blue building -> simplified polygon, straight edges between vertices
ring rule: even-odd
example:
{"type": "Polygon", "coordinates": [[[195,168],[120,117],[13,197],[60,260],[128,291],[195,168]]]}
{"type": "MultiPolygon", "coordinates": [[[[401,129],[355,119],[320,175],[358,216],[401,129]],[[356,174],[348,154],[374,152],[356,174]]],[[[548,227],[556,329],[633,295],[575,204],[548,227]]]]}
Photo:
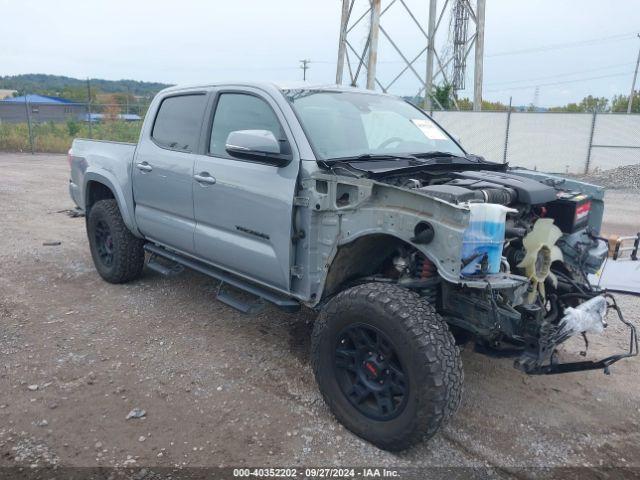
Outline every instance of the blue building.
{"type": "Polygon", "coordinates": [[[58,97],[48,96],[33,94],[23,96],[6,98],[0,102],[0,122],[15,123],[23,123],[27,121],[27,113],[30,117],[31,121],[35,123],[52,121],[57,122],[64,121],[68,119],[81,120],[87,115],[87,107],[83,104],[75,103],[70,100],[58,97]]]}

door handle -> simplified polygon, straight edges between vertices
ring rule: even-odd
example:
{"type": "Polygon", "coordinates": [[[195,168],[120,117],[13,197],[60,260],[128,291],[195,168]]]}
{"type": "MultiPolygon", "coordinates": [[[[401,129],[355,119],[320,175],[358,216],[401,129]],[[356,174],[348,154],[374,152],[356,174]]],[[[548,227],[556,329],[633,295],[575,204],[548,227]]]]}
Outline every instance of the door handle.
{"type": "Polygon", "coordinates": [[[199,174],[197,174],[193,177],[198,183],[206,185],[212,185],[216,183],[216,179],[213,177],[207,172],[202,172],[199,174]]]}
{"type": "Polygon", "coordinates": [[[150,165],[146,162],[141,162],[143,163],[138,163],[136,166],[138,169],[144,172],[149,172],[153,170],[152,166],[150,165]]]}

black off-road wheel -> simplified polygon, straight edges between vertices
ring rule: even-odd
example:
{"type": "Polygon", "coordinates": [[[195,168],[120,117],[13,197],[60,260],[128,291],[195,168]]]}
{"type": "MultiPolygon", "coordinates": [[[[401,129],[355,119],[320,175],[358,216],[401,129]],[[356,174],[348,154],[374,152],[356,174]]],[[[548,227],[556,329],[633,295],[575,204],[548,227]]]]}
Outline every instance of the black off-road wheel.
{"type": "Polygon", "coordinates": [[[144,265],[144,241],[131,233],[124,223],[115,199],[110,199],[97,201],[90,210],[87,220],[87,232],[93,261],[98,272],[102,278],[108,282],[116,284],[124,283],[134,280],[141,275],[144,265]]]}
{"type": "Polygon", "coordinates": [[[433,436],[444,422],[457,410],[461,399],[463,379],[462,365],[458,349],[447,325],[433,307],[414,293],[394,285],[379,283],[367,283],[344,291],[329,301],[315,322],[312,340],[312,363],[316,379],[323,397],[333,413],[343,425],[357,435],[385,450],[398,451],[433,436]]]}

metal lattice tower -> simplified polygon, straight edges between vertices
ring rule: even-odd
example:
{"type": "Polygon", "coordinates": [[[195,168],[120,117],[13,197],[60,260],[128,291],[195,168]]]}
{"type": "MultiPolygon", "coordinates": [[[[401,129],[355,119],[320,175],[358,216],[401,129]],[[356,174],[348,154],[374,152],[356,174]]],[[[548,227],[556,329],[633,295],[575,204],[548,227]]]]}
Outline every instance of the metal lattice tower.
{"type": "Polygon", "coordinates": [[[538,86],[537,85],[534,91],[534,95],[533,97],[532,106],[534,107],[534,111],[539,105],[540,91],[540,87],[538,86]]]}
{"type": "MultiPolygon", "coordinates": [[[[466,61],[472,49],[475,53],[474,72],[474,110],[481,110],[482,94],[485,0],[475,0],[475,10],[471,4],[472,0],[443,0],[439,9],[437,0],[429,0],[428,16],[426,30],[407,4],[407,0],[385,0],[382,6],[383,0],[342,0],[342,12],[336,76],[336,84],[342,84],[346,65],[350,84],[356,86],[366,70],[366,88],[387,91],[404,75],[410,75],[416,78],[419,88],[415,96],[421,96],[426,91],[425,100],[426,108],[431,108],[432,100],[442,109],[433,95],[433,84],[439,82],[453,85],[455,90],[464,87],[465,79],[466,61]],[[392,32],[387,31],[382,24],[381,19],[391,8],[403,9],[407,18],[407,28],[411,25],[417,27],[416,33],[424,41],[423,46],[418,52],[406,53],[392,37],[392,32]],[[378,40],[381,35],[402,60],[397,73],[390,81],[384,82],[376,73],[378,61],[378,40]],[[450,8],[454,29],[453,48],[446,49],[451,54],[439,54],[436,50],[436,38],[442,29],[442,19],[450,8]],[[364,43],[359,49],[355,39],[354,28],[364,26],[367,18],[369,22],[364,43]],[[416,67],[417,62],[426,57],[426,71],[420,74],[416,67]],[[364,4],[366,10],[358,16],[354,15],[354,6],[364,4]],[[469,35],[469,21],[471,19],[474,31],[469,35]]],[[[450,38],[444,43],[451,44],[450,38]]]]}
{"type": "Polygon", "coordinates": [[[466,63],[467,56],[466,52],[469,15],[469,10],[466,4],[467,0],[455,0],[452,12],[453,48],[453,62],[452,85],[454,92],[465,89],[466,63]]]}

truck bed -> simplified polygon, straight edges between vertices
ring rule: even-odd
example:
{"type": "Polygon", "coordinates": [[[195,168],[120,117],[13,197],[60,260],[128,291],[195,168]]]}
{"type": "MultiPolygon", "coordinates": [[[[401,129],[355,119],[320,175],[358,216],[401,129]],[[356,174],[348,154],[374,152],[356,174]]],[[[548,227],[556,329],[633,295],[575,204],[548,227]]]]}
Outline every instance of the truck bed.
{"type": "Polygon", "coordinates": [[[71,177],[69,187],[70,193],[77,206],[84,211],[86,198],[85,189],[90,180],[98,180],[111,188],[118,200],[119,205],[126,209],[133,206],[131,182],[131,169],[136,147],[136,143],[129,143],[77,138],[73,142],[69,154],[69,160],[71,172],[71,177]]]}

